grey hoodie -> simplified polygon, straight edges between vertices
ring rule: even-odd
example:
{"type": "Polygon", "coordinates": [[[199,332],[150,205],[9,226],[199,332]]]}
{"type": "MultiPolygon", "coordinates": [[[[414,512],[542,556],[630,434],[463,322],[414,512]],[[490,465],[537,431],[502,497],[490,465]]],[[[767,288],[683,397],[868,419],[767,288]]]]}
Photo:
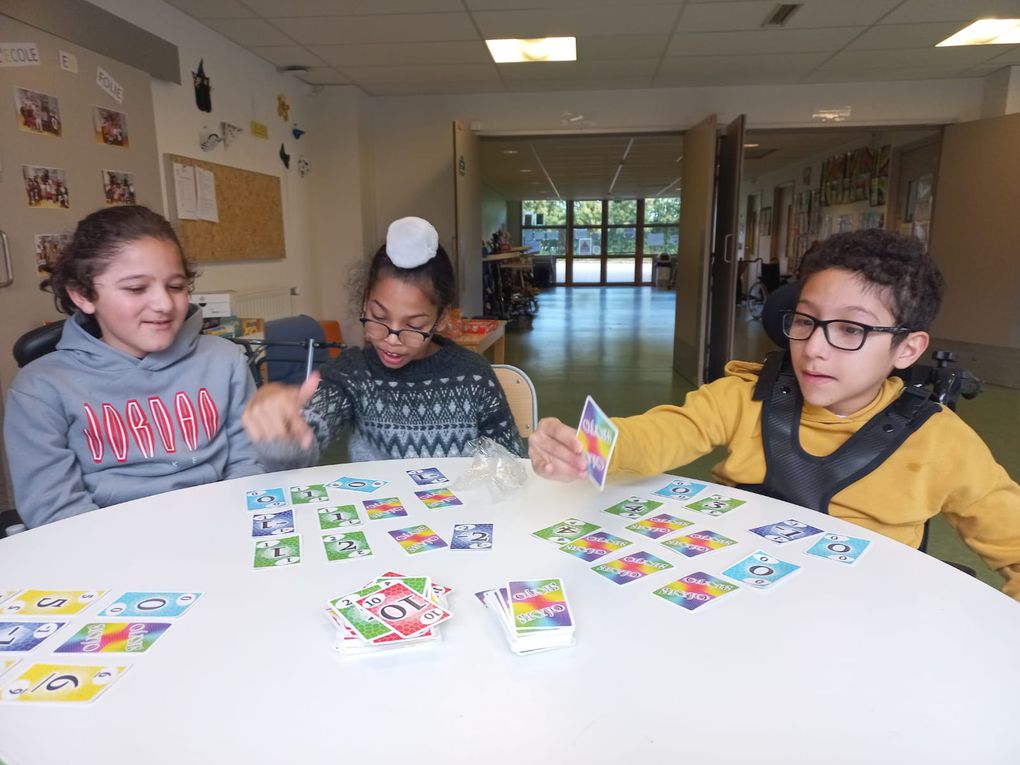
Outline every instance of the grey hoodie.
{"type": "Polygon", "coordinates": [[[4,435],[18,512],[30,528],[102,507],[180,488],[263,472],[240,423],[240,416],[255,387],[239,349],[227,340],[200,334],[202,316],[194,308],[169,348],[138,359],[103,342],[85,329],[92,321],[79,312],[66,321],[57,350],[30,363],[16,376],[7,394],[4,435]]]}

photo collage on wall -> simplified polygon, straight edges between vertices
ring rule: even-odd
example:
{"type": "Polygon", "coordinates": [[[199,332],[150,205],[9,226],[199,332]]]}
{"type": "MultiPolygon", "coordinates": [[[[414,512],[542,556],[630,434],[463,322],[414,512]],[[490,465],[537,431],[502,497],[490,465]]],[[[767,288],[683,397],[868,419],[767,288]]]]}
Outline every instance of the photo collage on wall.
{"type": "Polygon", "coordinates": [[[873,207],[884,206],[887,200],[891,158],[891,144],[876,149],[862,147],[853,151],[835,155],[823,161],[819,191],[821,207],[867,201],[873,207]]]}

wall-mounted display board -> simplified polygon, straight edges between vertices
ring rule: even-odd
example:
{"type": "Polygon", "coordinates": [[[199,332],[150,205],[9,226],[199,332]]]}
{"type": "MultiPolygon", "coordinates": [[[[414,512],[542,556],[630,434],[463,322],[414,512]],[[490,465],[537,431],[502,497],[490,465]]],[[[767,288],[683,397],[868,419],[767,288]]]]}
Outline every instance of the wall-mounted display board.
{"type": "MultiPolygon", "coordinates": [[[[280,180],[278,177],[168,153],[164,155],[167,196],[171,217],[187,257],[198,262],[211,262],[280,259],[286,257],[280,180]],[[216,219],[191,219],[192,211],[184,211],[178,192],[182,167],[185,175],[212,177],[214,200],[206,200],[203,216],[216,219]]],[[[200,183],[195,199],[200,203],[203,191],[200,183]]]]}

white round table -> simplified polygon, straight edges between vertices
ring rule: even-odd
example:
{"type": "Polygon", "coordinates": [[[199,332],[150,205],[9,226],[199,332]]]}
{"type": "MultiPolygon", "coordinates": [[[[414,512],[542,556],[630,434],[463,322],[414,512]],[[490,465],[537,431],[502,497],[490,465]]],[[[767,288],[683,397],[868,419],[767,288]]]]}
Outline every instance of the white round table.
{"type": "MultiPolygon", "coordinates": [[[[0,541],[0,591],[27,588],[108,590],[103,606],[122,591],[203,591],[200,600],[145,654],[88,656],[78,663],[131,663],[132,669],[96,701],[85,705],[0,703],[0,752],[18,765],[149,763],[624,763],[896,763],[1014,765],[1020,761],[1020,729],[1015,718],[1020,681],[1020,604],[940,562],[870,532],[811,511],[724,487],[708,487],[748,502],[719,519],[707,518],[667,499],[659,509],[695,522],[683,533],[711,527],[740,543],[690,560],[624,528],[630,521],[600,511],[632,495],[649,497],[673,477],[611,481],[601,494],[585,481],[563,486],[531,475],[522,493],[494,503],[484,487],[456,492],[464,506],[428,511],[416,497],[407,469],[437,466],[453,480],[463,472],[469,460],[415,460],[318,467],[203,486],[107,508],[0,541]],[[328,482],[342,475],[383,479],[391,483],[373,494],[330,490],[334,505],[399,495],[410,516],[362,523],[375,555],[327,564],[313,504],[294,509],[304,560],[293,568],[254,571],[245,490],[328,482]],[[326,602],[389,570],[424,575],[455,588],[440,643],[347,658],[333,650],[334,634],[322,613],[326,602]],[[511,653],[497,623],[472,593],[518,579],[562,577],[577,623],[576,646],[524,657],[511,653]],[[624,586],[615,584],[531,533],[570,516],[588,520],[636,543],[621,553],[647,549],[675,566],[624,586]],[[715,574],[759,548],[803,568],[768,592],[743,588],[690,613],[652,594],[653,590],[697,569],[715,574]],[[793,517],[830,531],[873,540],[857,565],[847,566],[803,554],[818,537],[780,546],[749,533],[748,528],[793,517]],[[405,553],[385,531],[425,522],[449,543],[454,522],[494,522],[494,550],[405,553]]],[[[101,609],[94,605],[0,678],[1,687],[32,661],[61,661],[53,650],[101,609]]]]}

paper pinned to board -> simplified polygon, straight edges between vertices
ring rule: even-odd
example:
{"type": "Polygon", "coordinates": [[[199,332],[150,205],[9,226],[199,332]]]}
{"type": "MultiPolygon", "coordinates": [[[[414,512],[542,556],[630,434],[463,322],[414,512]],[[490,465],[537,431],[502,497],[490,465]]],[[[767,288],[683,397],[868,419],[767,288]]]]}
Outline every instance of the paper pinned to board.
{"type": "Polygon", "coordinates": [[[176,210],[178,219],[197,220],[199,217],[195,178],[195,166],[173,163],[173,170],[176,210]]]}
{"type": "Polygon", "coordinates": [[[195,170],[198,205],[198,219],[214,222],[219,222],[214,172],[196,166],[195,170]]]}

